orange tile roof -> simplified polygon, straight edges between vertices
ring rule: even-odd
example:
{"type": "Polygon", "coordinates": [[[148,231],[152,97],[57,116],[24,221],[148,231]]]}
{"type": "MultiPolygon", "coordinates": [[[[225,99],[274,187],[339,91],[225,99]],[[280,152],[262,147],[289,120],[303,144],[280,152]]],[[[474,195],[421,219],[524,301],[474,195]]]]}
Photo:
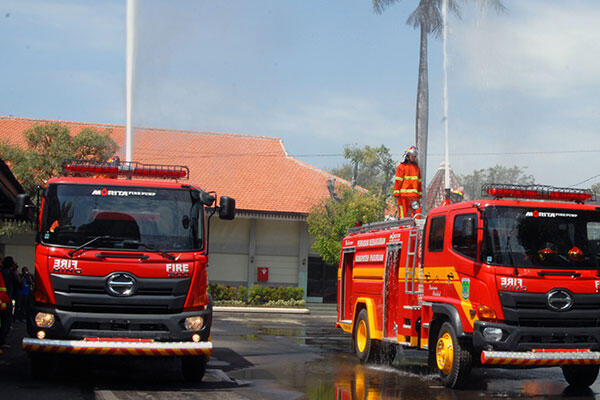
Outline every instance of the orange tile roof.
{"type": "MultiPolygon", "coordinates": [[[[236,198],[236,208],[243,210],[293,213],[308,213],[315,204],[329,195],[326,182],[334,177],[338,183],[350,185],[344,180],[287,155],[281,138],[223,133],[147,128],[135,128],[133,149],[133,160],[145,163],[187,165],[190,169],[190,182],[206,190],[215,190],[217,194],[230,196],[236,198]]],[[[125,126],[118,125],[20,118],[0,116],[0,140],[13,145],[25,146],[25,141],[21,133],[36,124],[58,122],[68,127],[72,135],[77,135],[83,128],[94,128],[108,133],[122,150],[125,139],[125,126]]]]}

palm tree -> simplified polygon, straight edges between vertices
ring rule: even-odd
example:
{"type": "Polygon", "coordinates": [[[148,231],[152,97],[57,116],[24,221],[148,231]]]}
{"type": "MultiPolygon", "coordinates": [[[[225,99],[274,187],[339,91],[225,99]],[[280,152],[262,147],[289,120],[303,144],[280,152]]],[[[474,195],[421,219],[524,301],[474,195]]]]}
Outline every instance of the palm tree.
{"type": "MultiPolygon", "coordinates": [[[[443,26],[441,10],[443,0],[419,0],[418,6],[408,17],[407,24],[420,29],[420,45],[416,113],[416,138],[415,143],[420,153],[419,161],[423,183],[423,193],[422,204],[425,204],[426,195],[425,191],[426,185],[426,175],[429,102],[428,95],[428,67],[427,63],[428,35],[432,33],[439,36],[443,26]]],[[[374,11],[380,14],[389,6],[402,0],[372,0],[374,11]]],[[[498,11],[506,10],[501,0],[473,0],[474,2],[492,6],[498,11]]],[[[448,12],[449,11],[460,17],[460,6],[456,0],[446,0],[448,12]]]]}

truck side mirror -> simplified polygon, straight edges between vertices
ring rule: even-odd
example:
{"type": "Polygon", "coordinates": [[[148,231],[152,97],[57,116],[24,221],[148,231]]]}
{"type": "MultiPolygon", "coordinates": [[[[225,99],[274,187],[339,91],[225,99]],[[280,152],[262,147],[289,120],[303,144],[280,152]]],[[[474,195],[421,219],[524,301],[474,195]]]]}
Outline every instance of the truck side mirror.
{"type": "Polygon", "coordinates": [[[219,203],[219,217],[222,219],[230,220],[234,219],[235,215],[235,199],[227,196],[221,196],[219,203]]]}
{"type": "Polygon", "coordinates": [[[30,195],[26,194],[17,194],[15,202],[14,214],[16,218],[21,219],[30,219],[30,214],[29,209],[33,208],[34,206],[31,201],[30,195]]]}

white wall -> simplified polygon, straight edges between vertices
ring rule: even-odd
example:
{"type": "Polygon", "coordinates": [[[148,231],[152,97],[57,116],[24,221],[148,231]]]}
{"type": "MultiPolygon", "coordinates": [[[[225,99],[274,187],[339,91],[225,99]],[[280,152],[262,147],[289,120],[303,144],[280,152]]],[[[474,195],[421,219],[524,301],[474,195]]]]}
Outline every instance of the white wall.
{"type": "Polygon", "coordinates": [[[308,240],[302,240],[302,229],[306,229],[306,223],[302,221],[260,218],[237,217],[232,221],[225,221],[214,218],[211,222],[209,263],[210,267],[208,272],[209,282],[250,286],[257,283],[257,267],[269,267],[269,280],[267,284],[275,286],[283,285],[288,286],[305,285],[304,279],[299,283],[299,275],[305,269],[302,264],[302,258],[306,259],[307,250],[299,247],[307,246],[308,240]]]}
{"type": "Polygon", "coordinates": [[[230,282],[230,284],[241,285],[246,285],[247,277],[247,272],[248,258],[247,254],[235,254],[211,253],[209,256],[208,279],[210,283],[230,282]]]}
{"type": "Polygon", "coordinates": [[[32,233],[29,235],[16,235],[10,238],[6,237],[0,238],[0,248],[2,257],[9,256],[11,255],[20,268],[26,266],[31,273],[34,269],[35,263],[35,249],[34,245],[35,237],[32,233]]]}

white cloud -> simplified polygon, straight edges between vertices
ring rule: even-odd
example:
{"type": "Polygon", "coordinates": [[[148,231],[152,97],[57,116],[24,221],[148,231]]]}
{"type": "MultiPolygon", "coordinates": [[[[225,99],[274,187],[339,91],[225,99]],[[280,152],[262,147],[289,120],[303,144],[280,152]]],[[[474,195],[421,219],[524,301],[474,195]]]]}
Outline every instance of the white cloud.
{"type": "Polygon", "coordinates": [[[551,98],[577,93],[583,87],[600,84],[600,23],[600,3],[593,1],[552,2],[545,0],[514,1],[509,4],[509,13],[497,16],[490,13],[481,16],[473,23],[466,20],[455,24],[450,45],[455,55],[454,59],[459,62],[458,71],[464,71],[463,79],[480,89],[495,90],[513,90],[529,96],[551,98]]]}

